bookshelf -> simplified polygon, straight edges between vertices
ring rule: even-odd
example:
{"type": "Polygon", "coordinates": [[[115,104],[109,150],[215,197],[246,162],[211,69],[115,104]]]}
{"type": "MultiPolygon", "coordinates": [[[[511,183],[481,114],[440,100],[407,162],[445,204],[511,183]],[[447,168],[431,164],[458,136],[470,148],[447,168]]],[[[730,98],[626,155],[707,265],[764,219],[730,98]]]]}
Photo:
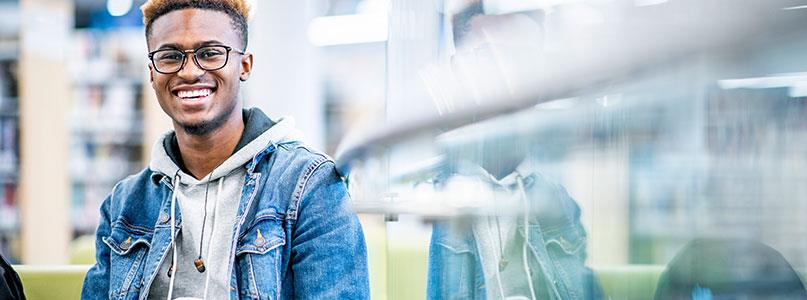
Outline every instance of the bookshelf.
{"type": "Polygon", "coordinates": [[[70,218],[74,236],[92,234],[97,226],[99,217],[98,210],[102,202],[118,181],[144,168],[143,149],[143,80],[145,69],[145,43],[141,28],[120,28],[110,30],[80,29],[73,32],[69,66],[73,92],[73,101],[68,118],[70,162],[69,166],[70,190],[70,218]]]}
{"type": "MultiPolygon", "coordinates": [[[[19,178],[19,103],[17,71],[18,62],[19,26],[19,19],[13,18],[2,20],[3,28],[0,32],[0,253],[13,261],[19,261],[19,249],[15,243],[19,236],[19,208],[17,196],[17,186],[19,178]]],[[[19,5],[14,1],[0,3],[0,17],[12,16],[19,13],[19,5]]]]}

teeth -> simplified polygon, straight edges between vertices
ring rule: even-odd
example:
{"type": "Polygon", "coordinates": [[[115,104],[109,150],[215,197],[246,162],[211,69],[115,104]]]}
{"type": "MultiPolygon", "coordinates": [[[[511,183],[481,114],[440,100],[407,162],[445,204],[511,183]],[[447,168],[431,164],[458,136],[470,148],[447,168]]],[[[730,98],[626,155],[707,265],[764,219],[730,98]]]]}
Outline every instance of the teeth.
{"type": "Polygon", "coordinates": [[[198,90],[186,90],[180,91],[177,93],[179,98],[188,98],[205,97],[209,95],[209,94],[213,92],[209,89],[202,89],[198,90]]]}

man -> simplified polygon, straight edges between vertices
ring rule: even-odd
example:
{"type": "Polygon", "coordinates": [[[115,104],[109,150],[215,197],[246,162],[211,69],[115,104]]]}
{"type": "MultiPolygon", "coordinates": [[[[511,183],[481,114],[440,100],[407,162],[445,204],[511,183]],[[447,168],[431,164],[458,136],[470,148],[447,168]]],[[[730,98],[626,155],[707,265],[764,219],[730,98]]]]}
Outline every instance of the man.
{"type": "Polygon", "coordinates": [[[364,237],[356,216],[348,208],[349,196],[330,159],[297,141],[292,121],[287,119],[271,120],[258,109],[243,109],[239,100],[240,82],[248,79],[253,66],[253,55],[246,52],[248,7],[243,0],[152,0],[142,6],[150,61],[149,68],[151,83],[161,107],[173,121],[174,129],[156,142],[148,168],[118,183],[101,206],[101,219],[96,235],[97,262],[86,275],[82,299],[160,299],[164,298],[251,299],[301,298],[314,299],[368,299],[369,290],[364,237]]]}

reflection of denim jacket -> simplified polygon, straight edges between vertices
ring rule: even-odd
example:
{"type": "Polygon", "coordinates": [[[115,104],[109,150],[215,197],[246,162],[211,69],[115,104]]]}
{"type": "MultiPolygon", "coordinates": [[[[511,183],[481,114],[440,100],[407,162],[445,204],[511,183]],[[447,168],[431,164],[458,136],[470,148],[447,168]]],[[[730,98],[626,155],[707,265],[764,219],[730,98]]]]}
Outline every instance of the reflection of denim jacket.
{"type": "MultiPolygon", "coordinates": [[[[600,299],[602,293],[592,271],[585,266],[586,250],[586,233],[580,222],[580,208],[561,185],[555,184],[538,174],[534,174],[524,178],[524,191],[530,206],[528,256],[530,273],[535,283],[534,289],[539,299],[600,299]]],[[[479,245],[473,223],[479,219],[440,221],[434,224],[429,256],[428,299],[479,299],[500,298],[494,295],[486,296],[486,285],[494,284],[486,281],[479,245]]],[[[517,233],[523,236],[524,226],[518,225],[517,233]]]]}
{"type": "MultiPolygon", "coordinates": [[[[234,228],[237,239],[229,257],[230,299],[269,299],[284,298],[319,299],[369,299],[369,290],[365,242],[358,219],[348,206],[349,197],[345,185],[336,172],[332,161],[296,143],[269,145],[244,166],[247,170],[234,228]]],[[[97,262],[86,275],[82,299],[145,299],[159,267],[169,253],[171,229],[168,216],[172,194],[171,176],[146,169],[140,173],[130,177],[119,183],[101,207],[101,221],[96,234],[97,262]]],[[[182,216],[178,214],[176,228],[182,228],[182,216]]]]}

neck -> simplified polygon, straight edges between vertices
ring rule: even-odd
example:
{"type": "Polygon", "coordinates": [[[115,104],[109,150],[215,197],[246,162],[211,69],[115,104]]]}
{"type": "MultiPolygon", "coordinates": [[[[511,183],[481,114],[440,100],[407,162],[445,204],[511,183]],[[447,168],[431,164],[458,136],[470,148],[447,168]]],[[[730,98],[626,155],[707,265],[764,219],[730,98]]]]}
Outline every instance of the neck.
{"type": "Polygon", "coordinates": [[[187,133],[181,126],[175,123],[174,126],[179,146],[180,153],[186,167],[193,177],[200,180],[211,172],[224,161],[230,157],[236,146],[244,130],[244,124],[242,112],[236,108],[227,121],[218,128],[204,135],[196,135],[187,133]]]}
{"type": "Polygon", "coordinates": [[[517,168],[524,160],[523,156],[522,158],[500,159],[495,160],[495,162],[483,165],[484,170],[485,169],[498,180],[500,180],[510,174],[516,171],[517,168]]]}

